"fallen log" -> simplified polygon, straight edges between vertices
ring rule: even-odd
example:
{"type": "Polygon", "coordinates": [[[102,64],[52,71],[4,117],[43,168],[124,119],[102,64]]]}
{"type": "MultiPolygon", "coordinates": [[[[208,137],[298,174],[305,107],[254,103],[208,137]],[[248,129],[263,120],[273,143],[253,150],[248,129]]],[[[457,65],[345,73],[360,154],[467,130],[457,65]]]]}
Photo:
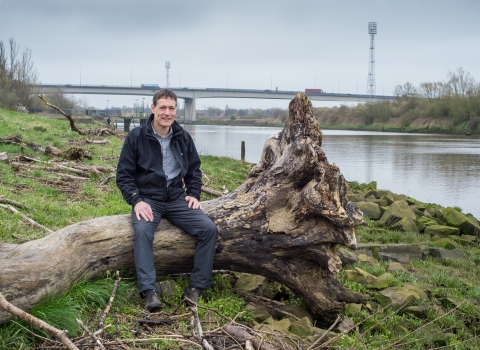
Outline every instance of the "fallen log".
{"type": "MultiPolygon", "coordinates": [[[[305,94],[299,92],[290,103],[288,120],[284,130],[266,141],[259,163],[252,169],[246,182],[234,191],[217,199],[202,203],[205,213],[218,225],[219,233],[217,240],[214,269],[225,269],[263,275],[288,287],[304,300],[311,315],[321,324],[332,324],[344,311],[344,303],[364,303],[369,297],[346,288],[336,277],[342,264],[336,250],[337,245],[356,248],[355,226],[363,223],[362,214],[356,206],[348,202],[346,197],[347,187],[343,176],[337,166],[329,163],[321,147],[322,137],[311,103],[305,94]]],[[[134,235],[129,214],[97,218],[68,226],[43,238],[19,245],[0,256],[0,290],[10,302],[23,309],[29,309],[43,297],[66,290],[79,278],[101,276],[108,270],[134,271],[133,250],[134,235]]],[[[158,276],[192,271],[195,239],[163,219],[157,230],[153,246],[158,276]]],[[[11,315],[0,312],[0,323],[7,321],[11,315]]]]}

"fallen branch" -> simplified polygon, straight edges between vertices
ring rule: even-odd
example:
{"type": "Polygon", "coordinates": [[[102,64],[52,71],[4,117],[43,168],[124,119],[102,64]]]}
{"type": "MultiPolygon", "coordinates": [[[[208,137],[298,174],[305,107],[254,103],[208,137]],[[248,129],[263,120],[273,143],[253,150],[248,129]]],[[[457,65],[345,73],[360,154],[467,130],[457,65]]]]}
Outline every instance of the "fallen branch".
{"type": "Polygon", "coordinates": [[[7,204],[0,204],[0,207],[3,207],[8,209],[13,212],[18,214],[28,221],[32,224],[44,230],[49,234],[55,232],[42,225],[36,222],[24,214],[18,211],[18,210],[7,204]]]}
{"type": "Polygon", "coordinates": [[[327,336],[332,329],[336,326],[341,319],[340,315],[339,317],[338,315],[337,318],[333,324],[328,328],[326,332],[319,337],[307,350],[311,350],[312,349],[327,336]]]}
{"type": "Polygon", "coordinates": [[[48,106],[55,109],[56,110],[68,119],[70,123],[70,127],[72,131],[74,131],[81,135],[86,135],[86,133],[80,130],[76,127],[74,122],[71,116],[71,114],[66,114],[63,110],[56,106],[48,102],[44,99],[42,95],[38,95],[39,98],[48,106]]]}
{"type": "Polygon", "coordinates": [[[107,144],[108,142],[108,140],[104,139],[106,140],[94,140],[86,139],[86,143],[95,144],[107,144]]]}
{"type": "Polygon", "coordinates": [[[0,162],[8,162],[9,160],[8,153],[6,152],[0,152],[0,162]]]}
{"type": "Polygon", "coordinates": [[[258,339],[254,336],[243,329],[237,326],[231,325],[226,325],[222,328],[227,334],[241,343],[246,342],[248,340],[253,342],[255,348],[261,350],[259,349],[266,350],[273,350],[277,348],[268,343],[264,342],[260,339],[258,339]]]}
{"type": "Polygon", "coordinates": [[[6,300],[0,291],[0,307],[15,316],[16,316],[34,326],[39,328],[44,331],[54,336],[62,342],[68,349],[73,350],[80,350],[70,340],[67,335],[67,331],[58,329],[39,319],[29,314],[10,303],[6,300]]]}
{"type": "Polygon", "coordinates": [[[98,326],[102,331],[104,328],[104,322],[107,315],[112,305],[121,279],[119,275],[119,271],[116,271],[116,280],[109,300],[105,309],[99,319],[98,326]]]}
{"type": "Polygon", "coordinates": [[[0,203],[13,205],[13,206],[24,209],[29,210],[30,210],[29,208],[22,204],[4,197],[2,196],[0,196],[0,203]]]}
{"type": "Polygon", "coordinates": [[[205,186],[202,186],[201,191],[206,193],[212,195],[219,197],[223,196],[223,193],[219,191],[215,190],[205,186]]]}
{"type": "Polygon", "coordinates": [[[85,177],[88,176],[88,173],[84,171],[60,165],[46,166],[35,165],[22,163],[20,162],[10,162],[10,166],[11,165],[15,167],[24,167],[32,169],[58,172],[59,171],[69,171],[81,176],[85,177]]]}
{"type": "Polygon", "coordinates": [[[114,175],[112,175],[107,177],[103,180],[102,185],[103,185],[107,184],[110,180],[115,178],[116,176],[114,175]]]}

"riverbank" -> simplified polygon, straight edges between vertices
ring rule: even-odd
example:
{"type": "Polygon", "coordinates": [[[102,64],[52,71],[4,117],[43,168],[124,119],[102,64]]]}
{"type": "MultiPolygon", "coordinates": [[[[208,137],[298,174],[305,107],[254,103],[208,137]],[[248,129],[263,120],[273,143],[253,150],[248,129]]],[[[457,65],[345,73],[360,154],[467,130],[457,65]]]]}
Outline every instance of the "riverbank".
{"type": "MultiPolygon", "coordinates": [[[[408,206],[406,217],[418,222],[423,216],[428,219],[423,230],[405,230],[393,214],[384,221],[375,219],[375,210],[364,218],[369,225],[357,227],[358,251],[338,249],[344,266],[338,277],[349,289],[370,295],[370,300],[364,304],[348,304],[342,322],[330,332],[316,326],[302,306],[303,302],[290,290],[260,276],[249,276],[257,282],[253,287],[245,287],[248,276],[225,272],[215,275],[212,287],[200,299],[199,310],[206,334],[234,320],[263,334],[265,341],[282,342],[285,349],[307,348],[324,335],[320,343],[329,340],[331,346],[343,348],[382,348],[398,346],[420,349],[448,346],[466,350],[480,347],[476,334],[480,331],[480,252],[477,236],[453,229],[445,238],[425,230],[446,221],[443,209],[433,204],[425,205],[407,196],[378,190],[374,183],[362,185],[350,182],[348,198],[359,205],[375,204],[382,215],[397,202],[408,206]],[[403,297],[406,305],[390,304],[391,296],[403,297]]],[[[123,140],[122,135],[105,135],[94,138],[107,143],[87,143],[88,138],[71,131],[66,120],[52,120],[0,110],[0,137],[18,135],[20,142],[0,143],[0,152],[6,152],[9,159],[25,166],[1,162],[0,198],[9,199],[24,206],[17,209],[41,225],[54,231],[71,224],[97,217],[129,213],[131,208],[124,202],[112,178],[123,140]],[[92,158],[82,157],[74,162],[48,156],[37,147],[55,146],[63,153],[75,147],[85,149],[92,158]],[[99,171],[83,175],[74,172],[77,166],[94,167],[99,171]],[[49,169],[54,164],[60,164],[71,169],[49,169]],[[44,162],[40,168],[28,167],[39,162],[30,159],[44,162]]],[[[186,342],[190,339],[190,313],[180,297],[188,279],[180,276],[161,276],[159,282],[167,281],[172,293],[162,297],[165,307],[162,313],[152,317],[143,312],[143,303],[136,292],[134,277],[125,271],[120,271],[122,280],[111,310],[106,319],[105,341],[132,344],[132,337],[139,338],[136,347],[180,349],[182,343],[166,338],[173,333],[186,342]],[[145,319],[164,322],[140,324],[145,319]]],[[[96,329],[100,315],[107,304],[116,276],[110,273],[96,281],[80,281],[65,293],[44,301],[30,312],[61,329],[68,330],[69,337],[80,337],[83,332],[74,320],[79,317],[91,329],[96,329]]],[[[232,158],[201,155],[205,185],[218,191],[232,191],[247,179],[250,166],[232,158]]],[[[46,236],[45,230],[3,207],[0,211],[0,243],[19,244],[46,236]]],[[[18,321],[0,325],[0,349],[29,349],[35,347],[56,345],[32,334],[47,335],[18,321]]],[[[82,125],[83,129],[96,129],[97,136],[104,125],[82,125]]],[[[214,197],[202,192],[203,201],[214,197]]],[[[212,338],[221,336],[213,332],[212,338]]]]}

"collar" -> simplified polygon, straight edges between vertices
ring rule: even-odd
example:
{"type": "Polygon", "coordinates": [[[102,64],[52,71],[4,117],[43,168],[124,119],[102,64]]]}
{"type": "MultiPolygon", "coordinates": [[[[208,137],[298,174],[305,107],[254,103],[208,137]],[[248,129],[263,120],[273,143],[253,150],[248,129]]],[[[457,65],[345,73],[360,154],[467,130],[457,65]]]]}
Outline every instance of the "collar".
{"type": "Polygon", "coordinates": [[[173,129],[172,125],[169,129],[169,131],[167,135],[167,136],[164,137],[157,133],[153,127],[153,120],[151,124],[150,123],[153,132],[155,136],[160,137],[164,139],[171,137],[172,137],[173,133],[173,129]]]}

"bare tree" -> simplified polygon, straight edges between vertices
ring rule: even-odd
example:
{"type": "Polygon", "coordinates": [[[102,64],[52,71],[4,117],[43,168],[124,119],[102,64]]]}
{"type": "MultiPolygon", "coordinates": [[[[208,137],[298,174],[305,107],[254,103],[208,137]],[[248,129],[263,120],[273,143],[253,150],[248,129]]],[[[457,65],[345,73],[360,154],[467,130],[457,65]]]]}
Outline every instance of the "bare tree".
{"type": "Polygon", "coordinates": [[[439,99],[440,97],[444,96],[446,87],[446,84],[442,82],[425,82],[420,84],[419,91],[422,94],[431,101],[434,100],[439,99]]]}
{"type": "Polygon", "coordinates": [[[447,75],[448,79],[446,84],[448,87],[451,95],[456,96],[460,96],[464,97],[471,96],[474,92],[476,84],[474,79],[469,72],[464,70],[463,67],[459,67],[456,72],[449,71],[447,75]]]}
{"type": "Polygon", "coordinates": [[[32,53],[30,49],[26,49],[20,53],[19,47],[12,37],[9,41],[9,56],[2,40],[0,42],[0,105],[6,108],[12,108],[16,105],[20,104],[27,107],[32,107],[35,103],[34,97],[35,93],[35,87],[38,81],[38,76],[32,60],[32,53]]]}
{"type": "Polygon", "coordinates": [[[418,90],[409,82],[404,83],[406,84],[401,85],[397,85],[394,90],[394,94],[399,98],[404,98],[408,99],[419,96],[418,95],[418,90]]]}

